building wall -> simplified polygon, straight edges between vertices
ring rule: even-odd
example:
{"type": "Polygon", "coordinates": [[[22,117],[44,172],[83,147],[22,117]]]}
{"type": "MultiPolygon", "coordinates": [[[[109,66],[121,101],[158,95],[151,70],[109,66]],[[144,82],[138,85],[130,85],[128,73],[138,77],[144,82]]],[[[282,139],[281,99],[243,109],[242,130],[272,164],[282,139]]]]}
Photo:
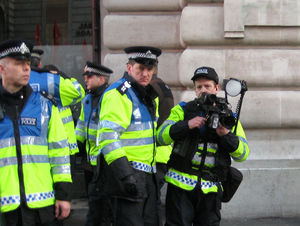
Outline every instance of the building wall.
{"type": "Polygon", "coordinates": [[[106,9],[107,13],[103,20],[103,44],[106,49],[103,63],[114,70],[112,81],[119,79],[124,71],[127,58],[123,51],[124,47],[136,45],[149,45],[162,48],[163,53],[159,58],[159,75],[172,87],[176,104],[181,100],[192,100],[194,96],[190,79],[197,67],[204,65],[214,67],[219,75],[220,79],[233,77],[247,81],[249,89],[245,96],[241,114],[241,120],[245,128],[251,153],[246,163],[233,164],[244,173],[244,180],[237,193],[230,203],[224,205],[222,212],[225,218],[239,217],[300,216],[300,210],[296,207],[300,202],[298,191],[300,187],[300,182],[297,178],[300,172],[300,152],[298,148],[300,144],[300,108],[298,103],[300,98],[300,67],[298,61],[300,38],[300,2],[296,0],[180,0],[143,1],[135,0],[103,0],[102,6],[106,9]]]}

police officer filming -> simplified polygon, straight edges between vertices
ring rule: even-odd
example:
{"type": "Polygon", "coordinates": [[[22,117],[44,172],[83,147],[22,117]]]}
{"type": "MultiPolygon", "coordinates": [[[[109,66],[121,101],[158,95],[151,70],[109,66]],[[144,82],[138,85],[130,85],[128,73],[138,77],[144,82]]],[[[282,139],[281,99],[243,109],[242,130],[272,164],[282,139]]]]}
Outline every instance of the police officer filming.
{"type": "Polygon", "coordinates": [[[167,145],[174,142],[174,146],[168,163],[169,169],[165,177],[166,182],[168,183],[166,201],[166,226],[219,226],[221,218],[220,210],[222,201],[224,201],[223,187],[224,183],[227,179],[228,172],[231,172],[231,158],[238,162],[246,160],[249,150],[244,131],[239,121],[234,119],[231,111],[226,108],[226,103],[218,103],[224,99],[219,99],[215,96],[220,90],[219,79],[217,74],[213,68],[207,67],[201,67],[196,69],[192,78],[194,85],[194,90],[197,97],[195,100],[188,102],[181,102],[172,109],[170,114],[166,121],[159,127],[157,135],[158,144],[167,145]],[[210,119],[216,119],[224,111],[225,122],[233,122],[229,127],[221,120],[216,123],[210,123],[210,119]],[[234,127],[238,127],[235,134],[234,127]],[[218,107],[222,106],[222,112],[218,107]]]}

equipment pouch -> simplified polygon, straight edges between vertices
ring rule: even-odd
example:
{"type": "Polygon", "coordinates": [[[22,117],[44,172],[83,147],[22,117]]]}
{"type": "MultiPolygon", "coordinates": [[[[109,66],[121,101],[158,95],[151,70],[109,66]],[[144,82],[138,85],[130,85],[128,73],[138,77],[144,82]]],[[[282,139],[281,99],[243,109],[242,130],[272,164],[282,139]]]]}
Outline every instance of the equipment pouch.
{"type": "Polygon", "coordinates": [[[242,174],[239,170],[235,168],[230,166],[228,172],[226,181],[222,181],[223,191],[222,202],[229,202],[234,195],[237,190],[243,179],[243,175],[242,174]]]}

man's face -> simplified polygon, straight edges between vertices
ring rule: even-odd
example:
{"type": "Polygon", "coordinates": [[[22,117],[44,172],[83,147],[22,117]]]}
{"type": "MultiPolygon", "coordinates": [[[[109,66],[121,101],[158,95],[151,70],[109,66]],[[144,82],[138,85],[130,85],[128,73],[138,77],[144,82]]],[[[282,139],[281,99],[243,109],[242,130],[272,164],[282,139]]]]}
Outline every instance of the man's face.
{"type": "Polygon", "coordinates": [[[128,74],[132,76],[139,84],[143,86],[147,86],[150,82],[154,73],[154,66],[146,66],[142,64],[136,63],[132,64],[134,65],[128,64],[127,63],[127,68],[128,74]]]}
{"type": "Polygon", "coordinates": [[[2,75],[3,81],[3,87],[9,91],[10,92],[15,92],[19,90],[24,86],[27,85],[29,80],[31,68],[30,67],[30,61],[28,60],[17,60],[13,58],[7,57],[3,59],[2,58],[0,65],[0,74],[2,75]]]}
{"type": "Polygon", "coordinates": [[[89,76],[85,75],[84,77],[87,89],[89,90],[94,89],[104,84],[105,82],[105,80],[103,76],[99,76],[95,75],[89,76]]]}
{"type": "Polygon", "coordinates": [[[195,81],[194,86],[196,95],[198,98],[201,97],[202,93],[204,93],[204,92],[208,94],[215,94],[215,95],[219,92],[220,88],[220,86],[216,84],[215,83],[213,80],[209,80],[205,78],[200,78],[196,80],[195,81]]]}

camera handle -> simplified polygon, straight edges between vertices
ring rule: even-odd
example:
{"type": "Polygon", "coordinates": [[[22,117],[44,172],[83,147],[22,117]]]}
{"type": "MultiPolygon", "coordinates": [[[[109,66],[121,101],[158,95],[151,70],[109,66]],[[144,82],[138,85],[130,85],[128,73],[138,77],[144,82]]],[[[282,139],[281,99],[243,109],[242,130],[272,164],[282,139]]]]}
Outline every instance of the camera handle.
{"type": "Polygon", "coordinates": [[[234,134],[236,134],[238,123],[240,115],[242,104],[245,93],[246,92],[242,92],[239,100],[237,106],[236,111],[237,115],[236,119],[236,123],[234,131],[234,134]]]}

